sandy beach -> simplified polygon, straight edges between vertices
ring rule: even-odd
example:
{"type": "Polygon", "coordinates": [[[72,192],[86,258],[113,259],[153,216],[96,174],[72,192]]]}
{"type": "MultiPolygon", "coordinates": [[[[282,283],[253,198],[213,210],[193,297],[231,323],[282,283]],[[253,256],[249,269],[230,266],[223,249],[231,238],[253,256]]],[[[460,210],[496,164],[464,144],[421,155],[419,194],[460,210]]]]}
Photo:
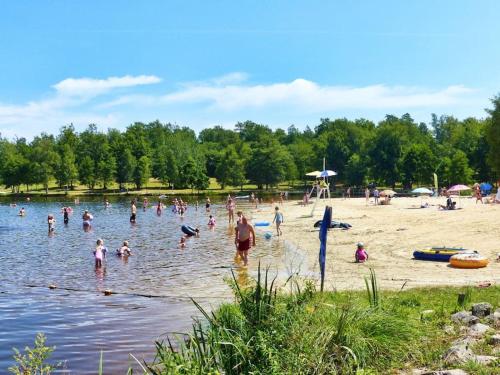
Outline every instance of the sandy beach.
{"type": "MultiPolygon", "coordinates": [[[[495,261],[500,249],[500,205],[476,204],[474,199],[463,197],[457,203],[461,209],[454,211],[440,211],[437,205],[446,203],[444,198],[423,198],[423,203],[427,202],[431,207],[420,209],[421,198],[393,198],[390,205],[373,205],[373,198],[368,206],[364,198],[320,200],[313,211],[313,203],[304,208],[298,201],[285,202],[281,209],[284,215],[283,236],[278,238],[274,226],[255,228],[259,231],[265,230],[273,233],[273,240],[284,241],[296,256],[286,256],[282,265],[284,269],[300,270],[300,274],[309,277],[319,278],[318,254],[319,246],[318,230],[312,225],[322,218],[325,205],[331,204],[333,208],[333,220],[347,222],[353,226],[350,230],[331,229],[328,233],[327,258],[325,288],[330,289],[356,289],[365,287],[363,276],[369,274],[369,268],[374,268],[380,287],[388,289],[398,289],[411,287],[449,285],[474,285],[487,280],[496,284],[500,283],[500,262],[495,261]],[[481,269],[454,269],[444,262],[421,261],[414,260],[412,254],[415,249],[424,249],[433,246],[462,247],[475,250],[490,259],[490,265],[481,269]],[[370,257],[368,262],[363,264],[354,263],[354,252],[358,241],[363,241],[370,257]]],[[[274,207],[266,206],[253,211],[253,221],[273,221],[274,207]]]]}

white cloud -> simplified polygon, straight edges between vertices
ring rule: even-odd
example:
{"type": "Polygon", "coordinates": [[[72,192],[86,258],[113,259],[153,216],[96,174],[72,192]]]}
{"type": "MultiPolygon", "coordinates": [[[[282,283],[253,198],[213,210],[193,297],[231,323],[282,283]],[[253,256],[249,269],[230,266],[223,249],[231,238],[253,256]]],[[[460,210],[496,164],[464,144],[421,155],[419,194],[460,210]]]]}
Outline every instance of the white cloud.
{"type": "Polygon", "coordinates": [[[260,108],[268,106],[282,106],[315,112],[336,110],[345,108],[378,109],[409,108],[431,106],[444,106],[456,103],[465,95],[474,91],[463,86],[450,86],[444,89],[434,90],[413,87],[376,85],[360,87],[328,86],[322,86],[312,81],[300,79],[289,82],[264,85],[226,85],[221,87],[207,84],[187,87],[173,93],[157,98],[160,102],[178,104],[204,102],[216,108],[228,111],[238,110],[244,108],[260,108]]]}
{"type": "Polygon", "coordinates": [[[129,123],[138,120],[161,118],[165,121],[179,120],[183,123],[198,125],[209,123],[228,123],[243,119],[252,119],[271,124],[295,123],[299,125],[324,117],[341,116],[363,116],[377,121],[384,114],[394,111],[416,113],[442,113],[476,115],[484,107],[486,100],[478,91],[459,85],[436,89],[407,86],[370,85],[357,87],[348,86],[322,85],[316,82],[300,78],[292,81],[266,84],[252,84],[245,73],[237,72],[207,80],[182,84],[176,89],[161,95],[137,94],[137,86],[159,83],[161,79],[153,75],[111,77],[104,79],[82,78],[68,78],[52,86],[56,90],[42,99],[21,104],[0,103],[0,131],[3,135],[14,134],[21,136],[32,136],[42,131],[55,132],[63,125],[73,123],[81,128],[92,122],[105,127],[129,123]],[[123,90],[113,91],[120,88],[129,88],[124,96],[123,90]]]}
{"type": "Polygon", "coordinates": [[[94,97],[108,92],[114,89],[119,88],[131,87],[143,85],[155,84],[162,81],[159,77],[152,75],[147,75],[133,76],[127,75],[122,77],[110,77],[106,79],[80,78],[68,78],[52,86],[60,95],[67,96],[75,96],[94,97]]]}

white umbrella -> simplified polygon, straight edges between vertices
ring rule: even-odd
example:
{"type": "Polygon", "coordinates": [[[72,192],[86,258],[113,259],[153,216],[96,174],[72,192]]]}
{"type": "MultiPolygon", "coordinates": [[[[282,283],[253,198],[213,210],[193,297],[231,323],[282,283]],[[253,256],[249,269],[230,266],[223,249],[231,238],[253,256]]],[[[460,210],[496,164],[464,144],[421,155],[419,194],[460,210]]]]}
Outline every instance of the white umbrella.
{"type": "Polygon", "coordinates": [[[319,176],[321,173],[322,172],[315,170],[317,171],[310,172],[306,174],[306,176],[319,177],[319,176]]]}
{"type": "Polygon", "coordinates": [[[337,175],[338,174],[334,171],[330,170],[324,170],[321,172],[320,173],[319,177],[328,177],[337,175]]]}
{"type": "Polygon", "coordinates": [[[433,193],[433,191],[429,189],[424,187],[419,187],[421,188],[417,188],[413,190],[412,189],[412,193],[419,194],[427,194],[432,195],[433,193]]]}

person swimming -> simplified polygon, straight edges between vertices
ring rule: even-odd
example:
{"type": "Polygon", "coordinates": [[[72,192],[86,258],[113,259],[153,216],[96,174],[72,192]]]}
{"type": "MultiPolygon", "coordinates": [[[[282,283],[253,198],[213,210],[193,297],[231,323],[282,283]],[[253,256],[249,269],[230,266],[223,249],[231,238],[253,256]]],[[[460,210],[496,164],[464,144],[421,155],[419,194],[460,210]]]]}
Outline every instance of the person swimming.
{"type": "Polygon", "coordinates": [[[209,218],[209,220],[207,224],[209,226],[214,226],[216,225],[216,221],[214,217],[212,216],[214,215],[210,215],[209,218]]]}
{"type": "Polygon", "coordinates": [[[121,257],[124,256],[128,256],[132,255],[132,252],[130,248],[129,249],[129,245],[128,241],[124,241],[122,247],[121,246],[118,250],[117,248],[117,255],[121,257]]]}
{"type": "Polygon", "coordinates": [[[25,216],[26,213],[24,207],[22,207],[18,214],[18,216],[23,216],[21,217],[25,216]]]}

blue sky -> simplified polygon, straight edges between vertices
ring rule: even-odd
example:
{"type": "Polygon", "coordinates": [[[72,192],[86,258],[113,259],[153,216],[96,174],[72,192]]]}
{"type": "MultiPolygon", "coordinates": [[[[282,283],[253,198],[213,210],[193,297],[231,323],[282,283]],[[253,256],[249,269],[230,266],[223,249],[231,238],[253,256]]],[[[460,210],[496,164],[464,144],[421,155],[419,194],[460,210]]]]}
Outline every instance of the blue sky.
{"type": "Polygon", "coordinates": [[[228,127],[248,119],[278,127],[317,125],[321,117],[363,117],[378,121],[387,113],[398,115],[408,112],[419,121],[429,121],[431,113],[483,117],[492,97],[500,92],[500,1],[483,1],[402,1],[96,1],[82,1],[21,1],[1,2],[0,15],[0,133],[7,137],[31,137],[43,131],[56,133],[61,126],[73,122],[79,131],[96,122],[101,129],[112,127],[123,129],[132,122],[158,120],[190,126],[196,130],[219,124],[228,127]]]}

